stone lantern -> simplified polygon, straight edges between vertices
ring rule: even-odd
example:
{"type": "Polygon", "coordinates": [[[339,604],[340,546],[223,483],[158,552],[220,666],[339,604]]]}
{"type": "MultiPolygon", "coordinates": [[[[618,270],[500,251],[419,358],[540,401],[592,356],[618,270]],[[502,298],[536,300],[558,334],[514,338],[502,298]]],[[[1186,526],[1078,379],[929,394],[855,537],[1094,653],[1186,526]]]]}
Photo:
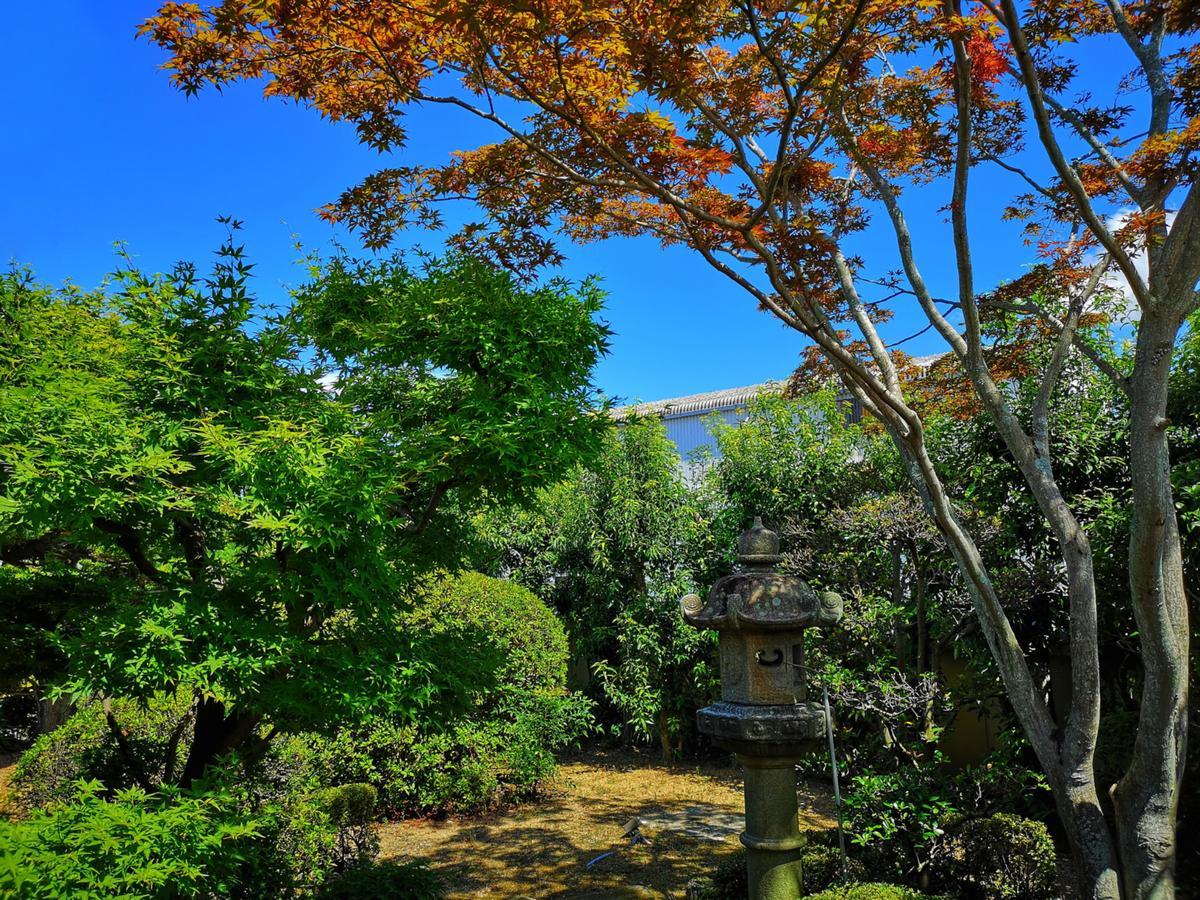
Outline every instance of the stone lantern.
{"type": "Polygon", "coordinates": [[[799,830],[795,767],[798,757],[817,748],[825,735],[826,719],[823,705],[808,701],[804,655],[804,629],[838,623],[842,614],[842,599],[835,593],[816,594],[803,580],[774,571],[780,557],[778,536],[757,519],[738,541],[739,561],[745,570],[718,580],[705,601],[693,593],[681,601],[683,618],[694,626],[719,631],[721,700],[697,712],[699,730],[733,753],[744,770],[746,828],[740,840],[746,846],[750,900],[794,900],[801,895],[800,853],[805,840],[799,830]]]}

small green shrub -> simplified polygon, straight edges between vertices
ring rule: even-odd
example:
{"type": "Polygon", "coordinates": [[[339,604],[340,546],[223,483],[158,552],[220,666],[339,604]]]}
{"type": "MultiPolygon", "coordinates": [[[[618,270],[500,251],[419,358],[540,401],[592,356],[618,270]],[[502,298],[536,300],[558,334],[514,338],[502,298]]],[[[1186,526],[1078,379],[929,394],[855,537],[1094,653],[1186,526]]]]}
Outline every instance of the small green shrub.
{"type": "Polygon", "coordinates": [[[327,789],[319,795],[318,802],[325,809],[337,834],[337,854],[335,865],[337,869],[343,870],[374,858],[378,850],[378,839],[371,828],[378,799],[378,792],[370,784],[352,783],[327,789]]]}
{"type": "MultiPolygon", "coordinates": [[[[15,800],[25,808],[35,808],[74,798],[76,782],[97,780],[112,791],[137,785],[141,777],[153,787],[175,775],[182,764],[182,751],[177,754],[170,772],[164,773],[173,733],[187,713],[191,698],[189,692],[184,691],[173,697],[160,696],[144,706],[131,701],[114,701],[112,707],[114,717],[124,732],[129,752],[128,757],[120,751],[100,701],[84,701],[58,729],[38,737],[18,761],[11,784],[15,800]]],[[[178,746],[186,748],[191,736],[185,723],[178,746]]]]}
{"type": "Polygon", "coordinates": [[[1057,895],[1057,875],[1055,850],[1051,836],[1043,823],[1000,812],[987,818],[949,821],[946,827],[947,837],[943,850],[934,861],[932,873],[935,883],[967,900],[1046,900],[1057,895]]]}
{"type": "MultiPolygon", "coordinates": [[[[809,844],[805,849],[802,856],[802,877],[804,888],[807,893],[813,893],[836,885],[843,877],[842,864],[840,851],[835,847],[818,844],[809,844]]],[[[865,869],[859,861],[851,857],[847,859],[846,872],[851,882],[861,881],[865,875],[865,869]]]]}
{"type": "Polygon", "coordinates": [[[453,665],[465,659],[473,665],[479,657],[496,659],[496,692],[479,699],[483,706],[498,702],[499,696],[514,690],[546,689],[561,690],[565,685],[568,649],[565,631],[556,614],[533,593],[516,583],[493,578],[474,572],[465,572],[429,580],[407,617],[407,626],[423,630],[430,637],[444,637],[446,649],[458,651],[453,656],[439,661],[446,665],[453,665]]]}
{"type": "Polygon", "coordinates": [[[440,879],[424,862],[384,863],[356,868],[330,881],[317,895],[318,900],[393,900],[398,897],[407,900],[441,900],[446,895],[440,879]]]}
{"type": "Polygon", "coordinates": [[[932,765],[919,768],[902,767],[892,772],[867,771],[852,778],[844,795],[848,837],[871,878],[886,881],[916,881],[941,851],[945,820],[956,812],[943,782],[932,776],[940,759],[935,757],[932,765]]]}
{"type": "Polygon", "coordinates": [[[532,593],[518,585],[472,573],[432,581],[424,588],[410,615],[410,626],[423,634],[447,680],[473,690],[470,710],[441,724],[417,726],[379,719],[333,736],[306,735],[280,743],[273,766],[290,770],[311,769],[316,783],[364,782],[377,788],[379,812],[387,816],[479,810],[507,799],[528,796],[556,769],[554,751],[577,740],[591,725],[590,702],[565,690],[567,646],[562,626],[553,612],[532,593]],[[467,671],[476,666],[492,671],[486,683],[467,671]]]}
{"type": "Polygon", "coordinates": [[[808,900],[934,900],[930,896],[906,887],[885,883],[863,883],[859,882],[835,886],[815,894],[808,895],[808,900]]]}
{"type": "Polygon", "coordinates": [[[294,765],[281,765],[278,754],[272,753],[254,765],[234,765],[214,775],[213,788],[225,784],[236,797],[240,808],[255,816],[262,826],[256,855],[248,862],[243,879],[246,897],[312,896],[330,879],[372,861],[378,850],[378,840],[371,828],[377,795],[371,785],[350,783],[330,788],[322,785],[310,760],[287,760],[294,765]]]}
{"type": "Polygon", "coordinates": [[[128,898],[223,897],[235,894],[246,863],[253,855],[262,824],[238,812],[232,798],[224,795],[192,796],[170,789],[152,795],[139,788],[124,789],[105,800],[99,781],[79,782],[70,803],[55,803],[17,822],[0,822],[0,896],[32,900],[45,898],[113,896],[128,898]]]}

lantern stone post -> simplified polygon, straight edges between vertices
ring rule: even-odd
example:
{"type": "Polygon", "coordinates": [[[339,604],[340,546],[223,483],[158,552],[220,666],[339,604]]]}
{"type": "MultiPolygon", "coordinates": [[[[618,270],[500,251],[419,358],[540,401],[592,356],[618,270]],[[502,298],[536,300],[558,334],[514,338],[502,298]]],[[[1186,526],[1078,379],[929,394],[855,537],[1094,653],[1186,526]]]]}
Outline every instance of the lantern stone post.
{"type": "Polygon", "coordinates": [[[806,627],[836,624],[842,616],[842,599],[832,592],[818,596],[803,580],[774,571],[781,558],[778,537],[756,517],[752,526],[739,537],[738,549],[743,571],[718,580],[705,600],[693,594],[681,600],[682,616],[692,625],[719,631],[721,700],[697,712],[698,729],[735,755],[744,772],[745,828],[741,840],[747,849],[750,900],[794,900],[802,894],[800,854],[805,841],[799,829],[795,766],[799,757],[819,747],[827,727],[823,705],[808,701],[803,633],[806,627]]]}

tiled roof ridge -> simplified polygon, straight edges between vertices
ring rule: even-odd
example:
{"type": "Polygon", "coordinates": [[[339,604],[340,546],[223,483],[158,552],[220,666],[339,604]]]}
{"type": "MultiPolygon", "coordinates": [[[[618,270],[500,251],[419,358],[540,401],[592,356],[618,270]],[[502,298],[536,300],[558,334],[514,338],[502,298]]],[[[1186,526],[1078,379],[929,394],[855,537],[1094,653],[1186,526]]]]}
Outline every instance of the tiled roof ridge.
{"type": "MultiPolygon", "coordinates": [[[[668,416],[676,416],[740,406],[763,392],[782,392],[787,382],[779,379],[746,386],[729,388],[671,398],[642,402],[614,408],[611,415],[619,419],[632,414],[642,415],[657,414],[668,416]]],[[[927,369],[935,362],[945,356],[944,352],[908,358],[910,363],[922,369],[927,369]]]]}
{"type": "Polygon", "coordinates": [[[632,414],[642,415],[659,414],[670,416],[712,411],[741,405],[762,393],[782,391],[785,385],[784,380],[772,380],[756,384],[639,403],[613,409],[613,415],[619,419],[632,414]]]}

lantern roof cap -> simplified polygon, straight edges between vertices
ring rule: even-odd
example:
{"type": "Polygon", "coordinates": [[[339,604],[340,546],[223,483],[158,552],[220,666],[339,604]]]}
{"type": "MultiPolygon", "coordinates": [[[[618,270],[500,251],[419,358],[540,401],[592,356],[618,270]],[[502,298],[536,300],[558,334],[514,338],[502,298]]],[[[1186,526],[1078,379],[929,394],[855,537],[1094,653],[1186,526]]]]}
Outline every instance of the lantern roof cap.
{"type": "Polygon", "coordinates": [[[770,568],[782,560],[779,537],[777,533],[765,527],[760,516],[755,516],[752,525],[740,535],[738,542],[738,561],[751,568],[765,567],[770,568]]]}

